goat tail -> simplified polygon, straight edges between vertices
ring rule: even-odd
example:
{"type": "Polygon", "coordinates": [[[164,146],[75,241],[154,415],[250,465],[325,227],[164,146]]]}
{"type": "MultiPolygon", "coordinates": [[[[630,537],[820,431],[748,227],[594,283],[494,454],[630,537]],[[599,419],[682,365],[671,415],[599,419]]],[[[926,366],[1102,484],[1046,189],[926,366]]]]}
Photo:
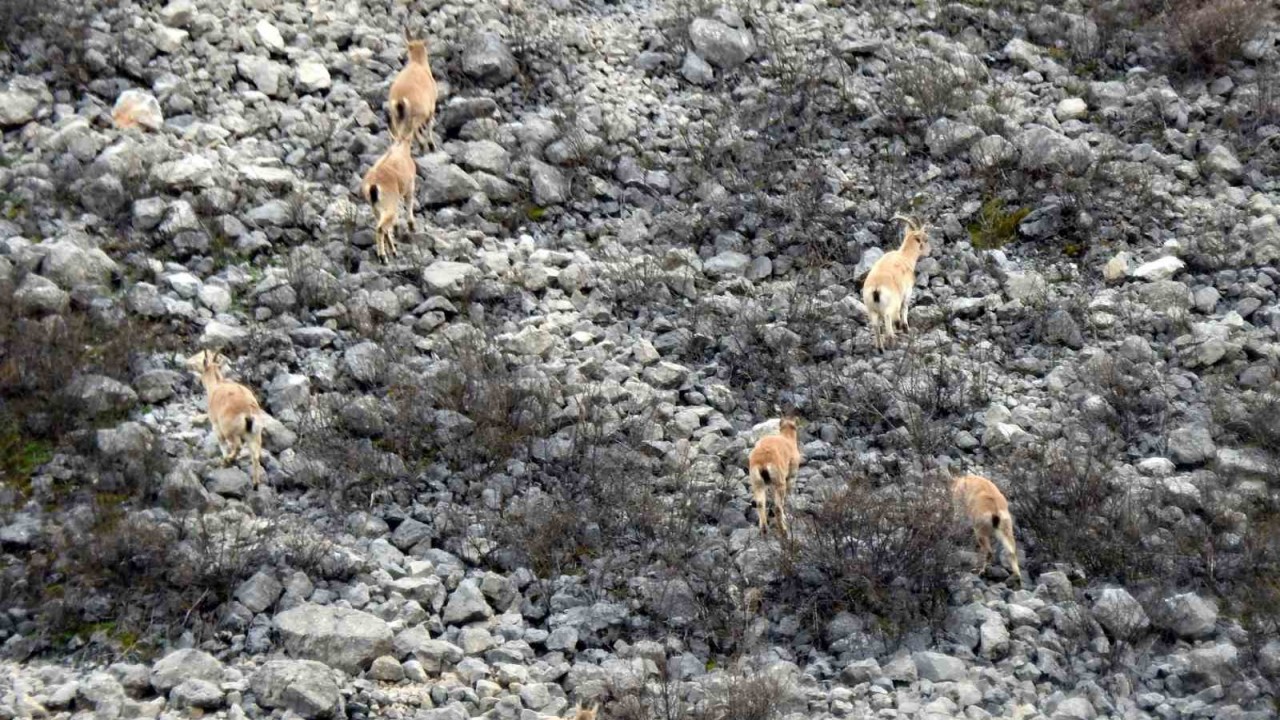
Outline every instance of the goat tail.
{"type": "Polygon", "coordinates": [[[993,513],[991,519],[991,524],[993,529],[998,529],[1000,525],[1001,517],[1000,513],[993,513]]]}
{"type": "Polygon", "coordinates": [[[881,301],[881,291],[878,287],[872,291],[873,304],[880,305],[881,301]]]}
{"type": "Polygon", "coordinates": [[[393,124],[399,124],[404,122],[407,117],[407,100],[403,98],[393,101],[391,110],[393,124]]]}
{"type": "Polygon", "coordinates": [[[769,466],[762,466],[758,468],[759,476],[763,484],[768,485],[772,483],[769,466]]]}
{"type": "Polygon", "coordinates": [[[245,430],[246,434],[254,434],[254,429],[255,417],[252,415],[246,415],[244,420],[245,430]]]}

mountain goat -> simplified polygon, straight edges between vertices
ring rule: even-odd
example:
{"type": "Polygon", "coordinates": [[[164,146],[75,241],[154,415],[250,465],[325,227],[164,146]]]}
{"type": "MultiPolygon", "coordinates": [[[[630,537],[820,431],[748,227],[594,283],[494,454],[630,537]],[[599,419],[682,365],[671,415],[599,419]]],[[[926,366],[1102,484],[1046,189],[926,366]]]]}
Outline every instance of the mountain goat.
{"type": "Polygon", "coordinates": [[[768,495],[772,494],[782,532],[785,536],[789,531],[785,508],[785,502],[801,461],[801,455],[797,442],[797,420],[793,417],[784,417],[780,420],[779,433],[760,438],[749,455],[749,472],[751,493],[757,509],[759,530],[767,535],[768,495]]]}
{"type": "Polygon", "coordinates": [[[213,428],[223,454],[224,465],[231,465],[238,456],[243,442],[247,437],[250,445],[252,464],[252,479],[255,489],[259,484],[262,472],[261,463],[262,439],[265,415],[254,394],[248,387],[224,378],[222,368],[227,359],[219,353],[205,349],[186,359],[186,367],[198,375],[207,395],[207,409],[209,422],[213,428]]]}
{"type": "Polygon", "coordinates": [[[993,531],[1006,552],[1013,575],[1017,578],[1017,584],[1021,588],[1022,580],[1013,533],[1013,521],[1005,496],[991,480],[974,474],[967,474],[955,479],[952,489],[953,497],[972,525],[975,533],[981,563],[976,571],[979,576],[984,572],[992,554],[991,538],[993,531]]]}
{"type": "Polygon", "coordinates": [[[405,35],[408,59],[405,65],[396,76],[390,88],[388,107],[391,133],[396,139],[414,139],[420,142],[424,141],[430,150],[435,150],[434,132],[435,112],[437,100],[437,86],[431,69],[425,39],[411,39],[406,28],[405,35]]]}
{"type": "Polygon", "coordinates": [[[405,205],[407,212],[407,223],[411,233],[417,230],[414,212],[416,193],[417,166],[410,149],[410,139],[399,137],[365,174],[362,185],[362,194],[373,210],[375,217],[375,246],[378,257],[385,262],[389,257],[397,254],[395,231],[401,205],[405,205]]]}
{"type": "Polygon", "coordinates": [[[883,351],[886,341],[892,342],[896,337],[895,322],[901,322],[904,331],[909,331],[908,309],[915,280],[915,267],[920,257],[929,254],[930,249],[925,228],[916,221],[900,216],[894,216],[894,220],[902,220],[907,226],[899,249],[886,253],[875,262],[863,283],[862,296],[867,310],[876,348],[883,351]]]}

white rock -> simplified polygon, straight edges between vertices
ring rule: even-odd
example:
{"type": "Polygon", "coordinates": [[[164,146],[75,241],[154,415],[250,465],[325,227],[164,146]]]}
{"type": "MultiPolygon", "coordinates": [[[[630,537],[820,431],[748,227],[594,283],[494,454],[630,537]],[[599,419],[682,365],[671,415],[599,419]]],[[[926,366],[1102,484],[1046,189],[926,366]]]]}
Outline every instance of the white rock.
{"type": "Polygon", "coordinates": [[[332,83],[330,73],[325,65],[316,61],[304,61],[298,64],[296,76],[298,88],[304,92],[314,92],[321,90],[328,89],[332,83]]]}
{"type": "Polygon", "coordinates": [[[1054,112],[1056,119],[1062,122],[1081,119],[1087,116],[1087,103],[1082,98],[1065,98],[1056,105],[1054,112]]]}
{"type": "Polygon", "coordinates": [[[1171,256],[1167,256],[1142,264],[1131,272],[1132,276],[1139,279],[1149,281],[1170,280],[1185,268],[1185,264],[1181,259],[1171,256]]]}
{"type": "Polygon", "coordinates": [[[255,27],[255,34],[260,44],[273,52],[283,52],[285,48],[284,40],[279,30],[271,23],[264,19],[258,22],[255,27]]]}
{"type": "Polygon", "coordinates": [[[114,125],[118,128],[140,127],[151,130],[159,130],[163,125],[163,115],[158,100],[150,93],[132,88],[121,93],[113,107],[112,118],[114,125]]]}

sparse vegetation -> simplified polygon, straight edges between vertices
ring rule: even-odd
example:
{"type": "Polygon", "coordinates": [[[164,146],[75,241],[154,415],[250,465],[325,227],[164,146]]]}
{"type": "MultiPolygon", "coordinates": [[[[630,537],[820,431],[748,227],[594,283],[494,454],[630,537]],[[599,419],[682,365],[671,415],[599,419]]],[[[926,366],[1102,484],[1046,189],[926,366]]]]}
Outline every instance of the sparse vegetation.
{"type": "Polygon", "coordinates": [[[677,678],[674,659],[661,662],[657,677],[642,677],[614,683],[609,687],[602,712],[618,720],[774,720],[783,715],[793,698],[795,690],[790,680],[772,672],[753,672],[737,669],[699,695],[691,696],[683,691],[677,678]]]}
{"type": "Polygon", "coordinates": [[[1274,17],[1275,5],[1267,0],[1142,0],[1138,2],[1123,0],[1101,0],[1091,4],[1091,15],[1099,28],[1101,48],[1109,48],[1120,57],[1143,33],[1161,40],[1169,52],[1169,62],[1173,69],[1196,74],[1208,73],[1240,58],[1244,47],[1274,17]]]}
{"type": "Polygon", "coordinates": [[[877,488],[859,471],[847,468],[841,473],[846,479],[821,496],[807,512],[796,512],[793,538],[782,546],[778,581],[770,590],[769,601],[784,603],[805,618],[817,622],[841,610],[873,614],[881,619],[881,631],[892,637],[940,619],[947,605],[947,582],[954,569],[955,550],[968,541],[963,524],[957,522],[947,487],[939,480],[904,483],[877,488]]]}
{"type": "Polygon", "coordinates": [[[967,227],[971,242],[975,249],[984,250],[1000,249],[1016,238],[1019,224],[1030,214],[1030,208],[1021,206],[1007,211],[1004,201],[998,197],[992,197],[984,201],[973,221],[967,227]]]}
{"type": "Polygon", "coordinates": [[[893,61],[890,65],[887,82],[879,100],[880,108],[885,115],[901,122],[922,119],[927,122],[953,113],[963,108],[970,92],[980,84],[979,80],[952,63],[932,55],[918,54],[916,56],[893,61]]]}
{"type": "Polygon", "coordinates": [[[1171,0],[1161,19],[1167,33],[1166,38],[1176,54],[1177,62],[1188,70],[1201,71],[1212,70],[1240,57],[1244,45],[1255,37],[1274,15],[1275,5],[1267,0],[1171,0]]]}
{"type": "Polygon", "coordinates": [[[1042,562],[1062,562],[1081,567],[1088,576],[1129,582],[1148,577],[1154,564],[1143,541],[1149,524],[1143,516],[1150,503],[1115,478],[1112,458],[1119,449],[1114,435],[1095,426],[1088,430],[1078,426],[1069,429],[1062,439],[1021,449],[1009,457],[1001,476],[1010,479],[1010,504],[1030,568],[1042,562]]]}

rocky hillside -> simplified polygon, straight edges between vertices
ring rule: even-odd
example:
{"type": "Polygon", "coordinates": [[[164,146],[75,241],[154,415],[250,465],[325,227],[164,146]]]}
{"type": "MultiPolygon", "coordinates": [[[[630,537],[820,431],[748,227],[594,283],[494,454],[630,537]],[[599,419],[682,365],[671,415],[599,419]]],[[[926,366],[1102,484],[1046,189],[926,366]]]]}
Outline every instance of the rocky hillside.
{"type": "Polygon", "coordinates": [[[596,702],[608,720],[864,718],[1275,718],[1280,666],[1280,28],[1262,0],[1088,1],[423,0],[386,3],[244,0],[12,0],[0,8],[0,618],[0,718],[306,717],[535,720],[596,702]],[[418,227],[389,265],[378,262],[359,178],[389,144],[383,101],[403,57],[404,28],[426,37],[440,91],[436,152],[418,155],[418,227]],[[264,485],[252,488],[247,454],[223,468],[199,384],[182,360],[203,347],[220,350],[268,410],[264,485]],[[876,353],[859,290],[872,263],[901,239],[898,212],[926,222],[933,251],[918,264],[910,336],[876,353]],[[1009,496],[1026,584],[1019,590],[1001,562],[975,575],[972,535],[951,510],[946,479],[961,469],[991,476],[1009,496]],[[789,409],[800,414],[803,464],[789,501],[793,535],[759,534],[747,487],[747,451],[789,409]]]}

